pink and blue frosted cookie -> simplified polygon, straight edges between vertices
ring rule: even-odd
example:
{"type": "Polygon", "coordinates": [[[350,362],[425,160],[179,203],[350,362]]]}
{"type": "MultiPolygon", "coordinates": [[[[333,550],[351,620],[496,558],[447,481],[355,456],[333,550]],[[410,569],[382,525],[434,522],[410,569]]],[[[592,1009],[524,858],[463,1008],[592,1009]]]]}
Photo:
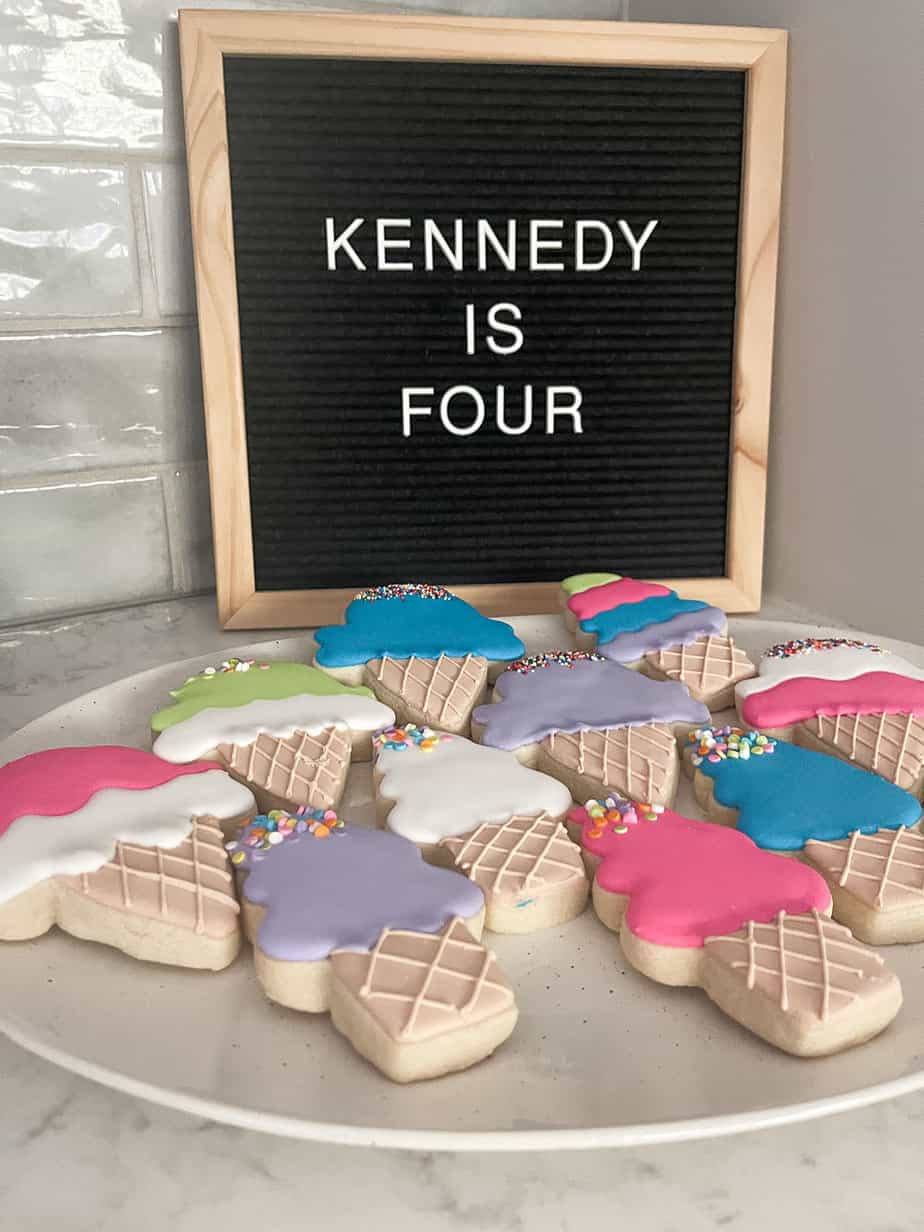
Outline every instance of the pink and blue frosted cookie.
{"type": "Polygon", "coordinates": [[[666,586],[609,573],[587,573],[568,577],[561,583],[561,600],[566,621],[582,649],[594,650],[610,660],[641,669],[656,679],[678,681],[712,710],[731,704],[735,682],[753,674],[753,665],[727,634],[727,620],[724,612],[701,601],[682,599],[666,586]]]}

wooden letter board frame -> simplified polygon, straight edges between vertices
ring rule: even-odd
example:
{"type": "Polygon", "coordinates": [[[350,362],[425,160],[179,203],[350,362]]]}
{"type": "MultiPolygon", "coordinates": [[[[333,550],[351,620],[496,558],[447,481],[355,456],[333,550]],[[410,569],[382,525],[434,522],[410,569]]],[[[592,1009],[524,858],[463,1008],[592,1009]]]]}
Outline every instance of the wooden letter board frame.
{"type": "MultiPolygon", "coordinates": [[[[216,566],[219,619],[225,628],[297,627],[338,619],[353,589],[257,591],[255,581],[223,70],[224,55],[320,56],[744,70],[746,77],[727,530],[726,577],[660,579],[684,596],[699,598],[732,612],[755,611],[760,605],[767,454],[786,80],[786,32],[770,29],[617,23],[184,10],[179,17],[186,134],[216,566]]],[[[453,586],[453,590],[488,614],[522,614],[557,610],[558,584],[540,583],[453,586]]],[[[619,561],[599,561],[598,568],[619,568],[619,561]]]]}

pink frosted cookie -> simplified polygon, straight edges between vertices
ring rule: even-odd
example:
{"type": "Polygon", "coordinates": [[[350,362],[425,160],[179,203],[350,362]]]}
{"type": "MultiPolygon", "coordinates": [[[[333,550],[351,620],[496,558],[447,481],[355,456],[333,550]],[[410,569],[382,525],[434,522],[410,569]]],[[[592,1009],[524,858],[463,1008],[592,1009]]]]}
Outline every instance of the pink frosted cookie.
{"type": "Polygon", "coordinates": [[[178,767],[142,750],[118,746],[54,749],[32,754],[0,767],[0,940],[18,940],[39,936],[55,924],[75,936],[108,944],[134,957],[176,965],[219,969],[232,961],[239,948],[238,908],[219,824],[243,820],[255,810],[252,794],[214,763],[196,761],[178,767]]]}
{"type": "Polygon", "coordinates": [[[268,998],[307,1013],[330,1011],[333,1022],[357,1050],[393,1080],[403,1082],[433,1077],[466,1067],[492,1053],[512,1032],[517,1015],[513,994],[490,951],[479,943],[485,903],[481,890],[466,877],[425,864],[414,844],[393,834],[346,825],[332,810],[306,810],[293,814],[281,810],[256,817],[228,846],[232,862],[241,875],[245,931],[253,943],[257,976],[268,998]]]}
{"type": "Polygon", "coordinates": [[[770,647],[760,660],[757,678],[737,684],[735,700],[744,725],[853,761],[924,800],[924,669],[874,644],[851,638],[801,638],[770,647]]]}
{"type": "Polygon", "coordinates": [[[699,986],[730,1017],[783,1050],[803,1057],[829,1054],[872,1038],[894,1018],[901,1004],[901,986],[876,953],[855,939],[848,929],[827,919],[832,899],[826,883],[816,872],[793,860],[762,851],[742,833],[611,796],[602,801],[593,800],[569,813],[569,824],[596,867],[592,901],[601,920],[620,935],[622,950],[632,965],[658,983],[699,986]]]}

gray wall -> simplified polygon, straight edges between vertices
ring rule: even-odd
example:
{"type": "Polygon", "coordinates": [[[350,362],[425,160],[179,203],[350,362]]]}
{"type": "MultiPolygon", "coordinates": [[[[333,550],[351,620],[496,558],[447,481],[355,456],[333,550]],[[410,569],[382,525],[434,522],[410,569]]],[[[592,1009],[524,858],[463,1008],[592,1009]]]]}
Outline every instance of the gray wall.
{"type": "Polygon", "coordinates": [[[865,628],[924,641],[924,419],[922,365],[922,148],[924,21],[919,0],[889,0],[874,6],[862,0],[630,0],[631,20],[783,27],[791,32],[789,101],[771,446],[765,590],[865,628]]]}

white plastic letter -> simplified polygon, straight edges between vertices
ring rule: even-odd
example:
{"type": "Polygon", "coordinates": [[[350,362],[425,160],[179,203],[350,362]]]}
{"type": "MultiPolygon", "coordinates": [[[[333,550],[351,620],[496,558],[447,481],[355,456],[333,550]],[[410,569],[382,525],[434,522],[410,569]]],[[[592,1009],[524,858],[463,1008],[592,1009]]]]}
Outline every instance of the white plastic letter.
{"type": "Polygon", "coordinates": [[[608,225],[601,220],[583,219],[576,222],[575,244],[576,250],[575,267],[577,271],[594,272],[602,270],[611,260],[614,249],[614,241],[612,233],[608,225]],[[599,231],[603,238],[604,247],[603,256],[596,260],[587,260],[585,256],[585,233],[592,229],[599,231]]]}
{"type": "Polygon", "coordinates": [[[582,420],[579,408],[582,403],[582,393],[576,386],[548,386],[546,394],[546,434],[554,434],[556,430],[554,420],[557,415],[562,415],[570,417],[572,421],[572,433],[577,434],[583,434],[582,420]],[[558,395],[569,398],[570,405],[556,405],[558,395]]]}
{"type": "Polygon", "coordinates": [[[461,436],[468,436],[477,431],[483,424],[485,417],[485,405],[480,393],[472,387],[467,385],[457,385],[448,389],[441,398],[440,405],[440,416],[445,429],[454,435],[461,436]],[[452,423],[449,417],[449,408],[452,401],[457,395],[464,395],[471,398],[475,406],[475,416],[471,424],[466,427],[461,428],[452,423]]]}
{"type": "Polygon", "coordinates": [[[412,429],[411,416],[416,415],[430,416],[432,409],[430,405],[424,406],[411,406],[411,398],[417,395],[432,397],[435,391],[433,387],[403,387],[401,392],[402,396],[402,436],[407,437],[411,436],[412,429]]]}
{"type": "Polygon", "coordinates": [[[431,272],[434,268],[434,243],[442,252],[452,269],[459,271],[463,269],[463,228],[461,219],[455,219],[453,225],[454,231],[452,248],[447,242],[441,230],[433,219],[424,218],[424,235],[425,269],[431,272]]]}
{"type": "Polygon", "coordinates": [[[498,429],[503,433],[509,435],[519,435],[528,431],[532,424],[533,408],[533,386],[527,383],[524,387],[523,423],[516,427],[512,427],[507,424],[505,410],[505,391],[504,386],[498,385],[496,389],[496,412],[498,429]]]}
{"type": "Polygon", "coordinates": [[[335,235],[333,218],[328,216],[325,220],[325,228],[327,252],[327,270],[336,270],[336,253],[341,248],[350,258],[357,269],[365,271],[366,267],[349,242],[349,238],[364,222],[364,218],[356,218],[339,236],[335,235]]]}
{"type": "Polygon", "coordinates": [[[516,326],[499,318],[499,313],[508,313],[513,319],[518,321],[522,319],[522,313],[516,305],[508,302],[494,304],[487,312],[487,322],[489,327],[501,333],[510,335],[513,341],[505,345],[496,342],[492,335],[488,334],[486,339],[488,348],[494,353],[500,355],[513,354],[522,347],[524,340],[523,331],[516,326]]]}
{"type": "Polygon", "coordinates": [[[465,307],[466,337],[466,354],[471,355],[475,354],[475,307],[473,303],[467,303],[465,307]]]}
{"type": "Polygon", "coordinates": [[[505,248],[491,224],[483,219],[478,219],[476,224],[478,269],[482,271],[487,268],[487,249],[488,243],[506,270],[515,272],[516,266],[516,220],[510,218],[507,222],[507,240],[505,248]]]}
{"type": "Polygon", "coordinates": [[[620,218],[617,224],[632,252],[632,271],[640,271],[642,250],[658,224],[659,219],[650,219],[641,236],[638,240],[626,221],[620,218]]]}
{"type": "Polygon", "coordinates": [[[563,220],[541,219],[530,220],[529,229],[530,270],[563,271],[565,265],[561,262],[548,262],[541,260],[541,251],[553,248],[561,250],[562,246],[562,239],[542,239],[540,235],[540,229],[562,229],[564,225],[563,220]]]}
{"type": "Polygon", "coordinates": [[[411,228],[411,218],[381,218],[376,220],[377,252],[377,263],[379,270],[409,271],[413,269],[413,262],[390,261],[387,254],[388,250],[396,248],[409,249],[412,243],[409,238],[396,239],[386,236],[386,227],[400,227],[411,228]]]}

